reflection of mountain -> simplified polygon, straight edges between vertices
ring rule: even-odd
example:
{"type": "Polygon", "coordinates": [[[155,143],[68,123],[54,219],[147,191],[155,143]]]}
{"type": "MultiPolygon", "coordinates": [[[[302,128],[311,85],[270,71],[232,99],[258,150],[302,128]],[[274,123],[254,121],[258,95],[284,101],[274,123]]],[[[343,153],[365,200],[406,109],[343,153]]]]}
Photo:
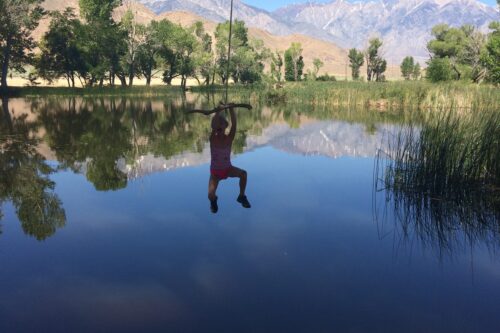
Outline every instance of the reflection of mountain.
{"type": "Polygon", "coordinates": [[[246,143],[250,146],[267,144],[281,150],[293,153],[308,155],[321,155],[334,158],[343,157],[373,157],[377,149],[382,142],[382,138],[384,131],[389,130],[388,126],[383,125],[379,126],[373,134],[368,133],[365,125],[342,122],[319,122],[306,125],[298,129],[290,129],[284,125],[273,125],[264,130],[262,136],[256,137],[249,137],[246,143]],[[268,138],[267,142],[259,143],[266,137],[268,138]]]}
{"type": "MultiPolygon", "coordinates": [[[[365,125],[334,121],[324,121],[305,124],[298,129],[293,129],[285,124],[274,124],[264,129],[260,135],[248,135],[244,151],[248,151],[265,146],[270,146],[282,151],[296,154],[309,155],[320,155],[333,158],[348,157],[371,157],[375,156],[376,149],[380,147],[384,133],[393,130],[395,126],[383,125],[378,125],[373,134],[368,133],[365,125]]],[[[118,163],[118,168],[131,179],[143,177],[151,173],[166,171],[187,167],[201,165],[210,162],[210,153],[209,146],[207,143],[201,153],[185,152],[167,159],[149,154],[141,156],[132,164],[127,164],[122,158],[118,163]]]]}

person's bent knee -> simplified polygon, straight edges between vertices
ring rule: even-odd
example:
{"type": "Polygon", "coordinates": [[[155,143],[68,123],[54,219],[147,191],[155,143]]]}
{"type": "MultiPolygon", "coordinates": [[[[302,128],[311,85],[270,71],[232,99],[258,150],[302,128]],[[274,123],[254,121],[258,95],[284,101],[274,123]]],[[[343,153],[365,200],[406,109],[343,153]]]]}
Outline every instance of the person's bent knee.
{"type": "Polygon", "coordinates": [[[240,177],[243,178],[247,178],[247,172],[245,170],[241,170],[240,177]]]}

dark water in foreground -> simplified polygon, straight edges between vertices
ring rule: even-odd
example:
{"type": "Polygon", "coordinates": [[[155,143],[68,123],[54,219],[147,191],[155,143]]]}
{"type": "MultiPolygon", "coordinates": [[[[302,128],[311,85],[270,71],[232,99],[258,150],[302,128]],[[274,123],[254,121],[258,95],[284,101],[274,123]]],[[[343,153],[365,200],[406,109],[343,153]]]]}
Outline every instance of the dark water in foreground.
{"type": "Polygon", "coordinates": [[[383,191],[374,191],[374,158],[377,148],[384,148],[384,138],[398,130],[402,120],[394,115],[344,110],[305,112],[258,106],[252,113],[240,113],[239,129],[234,148],[233,164],[249,171],[248,196],[253,208],[244,210],[236,201],[238,181],[226,180],[219,187],[219,213],[211,215],[207,195],[209,152],[207,144],[209,121],[201,115],[187,116],[181,110],[204,102],[197,97],[183,101],[148,100],[16,99],[4,102],[0,138],[0,332],[430,332],[500,332],[500,265],[498,229],[475,233],[461,230],[468,221],[457,221],[455,230],[440,230],[438,238],[429,236],[434,225],[401,225],[383,191]]]}

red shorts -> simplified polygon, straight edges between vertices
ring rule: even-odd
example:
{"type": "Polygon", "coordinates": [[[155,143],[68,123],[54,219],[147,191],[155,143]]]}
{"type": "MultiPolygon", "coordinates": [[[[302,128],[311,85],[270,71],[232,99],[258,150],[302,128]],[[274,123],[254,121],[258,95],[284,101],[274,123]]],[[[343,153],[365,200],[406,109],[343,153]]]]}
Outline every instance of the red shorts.
{"type": "Polygon", "coordinates": [[[210,171],[211,175],[219,179],[220,180],[227,179],[229,174],[230,168],[225,168],[227,169],[221,169],[219,170],[215,169],[211,169],[210,171]]]}

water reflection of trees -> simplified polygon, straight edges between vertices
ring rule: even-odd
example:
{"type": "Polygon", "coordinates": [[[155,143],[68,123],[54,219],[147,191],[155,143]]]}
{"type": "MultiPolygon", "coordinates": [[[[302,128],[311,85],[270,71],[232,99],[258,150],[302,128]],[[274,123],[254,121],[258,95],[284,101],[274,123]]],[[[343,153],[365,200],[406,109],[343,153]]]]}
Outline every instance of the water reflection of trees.
{"type": "MultiPolygon", "coordinates": [[[[138,168],[141,157],[149,154],[167,159],[186,152],[202,152],[207,143],[210,129],[209,119],[203,116],[186,114],[186,109],[197,108],[210,108],[217,104],[224,96],[220,93],[181,95],[164,99],[154,98],[114,97],[97,99],[93,98],[80,98],[54,97],[33,101],[32,107],[46,131],[44,139],[55,153],[60,164],[77,172],[84,172],[97,190],[115,190],[125,187],[129,177],[134,178],[134,165],[138,168]]],[[[253,112],[241,111],[238,116],[238,132],[233,145],[233,153],[241,153],[245,148],[247,136],[251,134],[258,135],[274,121],[286,122],[292,127],[298,127],[303,118],[329,119],[333,116],[354,122],[361,121],[372,124],[390,117],[386,114],[359,112],[348,112],[315,107],[306,109],[302,106],[279,106],[270,108],[262,105],[260,100],[244,95],[233,95],[234,102],[251,101],[254,105],[253,112]]]]}
{"type": "MultiPolygon", "coordinates": [[[[50,180],[49,175],[55,171],[36,150],[40,140],[35,137],[39,123],[26,121],[27,115],[16,117],[11,117],[7,98],[2,98],[2,116],[0,122],[0,206],[3,202],[11,201],[15,209],[23,230],[27,234],[33,236],[38,240],[42,240],[54,234],[57,229],[65,225],[66,220],[65,213],[60,200],[54,192],[54,182],[50,180]]],[[[0,211],[0,218],[3,216],[0,211]]]]}
{"type": "MultiPolygon", "coordinates": [[[[185,110],[197,107],[208,101],[197,99],[188,102],[185,98],[177,98],[168,100],[117,98],[100,99],[50,98],[42,103],[33,104],[33,109],[37,114],[46,131],[44,139],[56,155],[62,167],[67,167],[76,172],[84,171],[89,181],[93,183],[97,190],[113,190],[125,187],[127,183],[127,176],[119,166],[120,161],[132,165],[142,156],[149,154],[167,159],[184,152],[201,152],[205,148],[209,134],[209,119],[203,116],[186,114],[185,110]]],[[[260,118],[260,111],[256,114],[242,114],[237,138],[233,148],[237,152],[243,151],[247,131],[252,131],[253,128],[262,128],[262,122],[269,123],[260,118]]]]}

